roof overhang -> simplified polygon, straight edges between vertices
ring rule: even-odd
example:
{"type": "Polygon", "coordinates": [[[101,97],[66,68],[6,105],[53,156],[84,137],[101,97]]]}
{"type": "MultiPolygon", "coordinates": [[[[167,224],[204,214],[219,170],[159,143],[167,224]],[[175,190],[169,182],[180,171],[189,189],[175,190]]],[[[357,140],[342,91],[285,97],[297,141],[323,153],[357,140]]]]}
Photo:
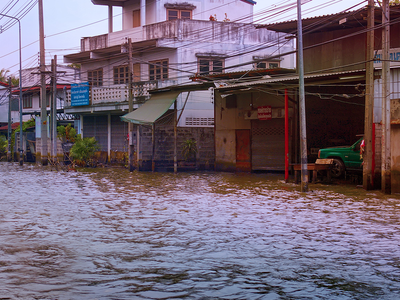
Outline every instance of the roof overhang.
{"type": "Polygon", "coordinates": [[[92,3],[96,5],[105,5],[110,6],[108,5],[115,6],[122,6],[129,0],[92,0],[92,3]]]}
{"type": "MultiPolygon", "coordinates": [[[[38,92],[42,89],[41,88],[40,86],[31,86],[33,87],[28,87],[22,88],[22,92],[26,93],[27,92],[38,92]]],[[[57,84],[56,88],[57,90],[61,90],[65,88],[70,89],[71,87],[71,85],[69,84],[57,84]]],[[[19,89],[13,89],[12,92],[12,94],[17,94],[19,93],[19,89]]],[[[49,90],[53,87],[50,85],[46,85],[46,90],[49,90]]]]}
{"type": "Polygon", "coordinates": [[[256,1],[250,0],[240,0],[249,4],[255,5],[256,3],[256,1]]]}
{"type": "Polygon", "coordinates": [[[158,89],[150,90],[151,96],[144,104],[135,110],[121,117],[123,121],[129,122],[142,125],[150,125],[154,123],[158,119],[167,111],[176,100],[180,93],[185,92],[207,90],[211,87],[214,87],[213,83],[206,82],[208,83],[196,84],[180,85],[170,86],[163,88],[158,89]]]}
{"type": "MultiPolygon", "coordinates": [[[[99,61],[117,57],[119,55],[126,55],[126,50],[124,45],[116,45],[110,47],[75,53],[74,54],[64,55],[64,63],[80,63],[91,60],[92,62],[97,60],[99,61]]],[[[132,43],[132,49],[133,53],[141,53],[147,51],[153,50],[157,48],[167,48],[165,47],[159,47],[159,39],[151,39],[153,40],[148,40],[132,43]]]]}
{"type": "Polygon", "coordinates": [[[150,125],[154,123],[158,119],[167,111],[176,100],[176,99],[180,93],[179,91],[172,91],[168,92],[151,95],[151,98],[148,100],[141,106],[137,109],[121,117],[122,121],[129,122],[141,125],[150,125]]]}
{"type": "MultiPolygon", "coordinates": [[[[286,87],[291,88],[298,88],[299,76],[297,75],[284,75],[282,76],[277,76],[265,79],[255,80],[247,80],[237,83],[230,84],[230,81],[220,81],[216,86],[216,90],[223,94],[232,93],[236,91],[249,91],[254,88],[254,89],[262,86],[271,85],[278,88],[286,87]]],[[[355,71],[347,71],[331,73],[324,73],[308,74],[304,75],[305,86],[311,86],[328,84],[335,83],[361,82],[365,81],[366,70],[357,70],[355,71]]]]}
{"type": "MultiPolygon", "coordinates": [[[[309,18],[303,18],[302,20],[303,34],[314,32],[325,32],[337,30],[360,28],[360,27],[367,28],[367,20],[368,10],[366,6],[357,10],[337,13],[336,14],[326,15],[309,18]]],[[[289,21],[256,26],[259,28],[266,28],[269,30],[291,34],[297,34],[297,20],[291,20],[289,21]]],[[[400,17],[399,5],[390,6],[390,19],[393,20],[400,17]]],[[[382,9],[379,7],[375,7],[374,13],[375,17],[375,24],[382,24],[382,9]]]]}

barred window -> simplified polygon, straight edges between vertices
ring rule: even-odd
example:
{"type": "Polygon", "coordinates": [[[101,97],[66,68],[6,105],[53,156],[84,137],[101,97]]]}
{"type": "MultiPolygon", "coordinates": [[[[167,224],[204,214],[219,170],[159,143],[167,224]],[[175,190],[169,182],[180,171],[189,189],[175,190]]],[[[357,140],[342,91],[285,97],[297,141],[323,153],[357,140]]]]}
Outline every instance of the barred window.
{"type": "Polygon", "coordinates": [[[149,62],[149,80],[155,80],[168,79],[168,59],[164,59],[166,60],[153,61],[149,62]]]}
{"type": "Polygon", "coordinates": [[[102,86],[103,84],[103,70],[104,69],[100,68],[99,69],[88,71],[88,78],[89,84],[91,84],[93,86],[102,86]]]}

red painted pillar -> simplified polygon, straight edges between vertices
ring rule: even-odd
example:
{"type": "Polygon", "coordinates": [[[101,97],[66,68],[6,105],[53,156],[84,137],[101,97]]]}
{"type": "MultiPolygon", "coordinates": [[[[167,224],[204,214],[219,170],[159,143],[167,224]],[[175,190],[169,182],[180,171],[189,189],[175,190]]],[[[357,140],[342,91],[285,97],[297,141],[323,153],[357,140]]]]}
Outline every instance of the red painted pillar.
{"type": "Polygon", "coordinates": [[[375,123],[372,123],[372,155],[371,172],[371,186],[374,187],[375,168],[375,163],[376,165],[375,158],[375,146],[376,138],[375,123]]]}
{"type": "Polygon", "coordinates": [[[289,172],[289,115],[288,100],[288,96],[287,89],[285,89],[285,181],[288,182],[289,172]]]}

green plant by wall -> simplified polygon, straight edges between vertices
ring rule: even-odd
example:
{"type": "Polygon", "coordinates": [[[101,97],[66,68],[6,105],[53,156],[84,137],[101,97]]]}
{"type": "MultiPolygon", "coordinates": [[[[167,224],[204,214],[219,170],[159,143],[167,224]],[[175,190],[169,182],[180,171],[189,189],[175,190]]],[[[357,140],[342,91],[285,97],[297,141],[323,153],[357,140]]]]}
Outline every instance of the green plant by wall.
{"type": "Polygon", "coordinates": [[[0,138],[0,160],[2,160],[7,154],[7,144],[8,146],[7,138],[5,136],[1,135],[0,138]]]}
{"type": "Polygon", "coordinates": [[[87,165],[92,165],[95,154],[96,151],[100,150],[100,147],[98,143],[94,137],[80,139],[82,138],[78,137],[75,142],[70,151],[70,156],[75,162],[79,161],[84,163],[87,165]]]}
{"type": "Polygon", "coordinates": [[[192,139],[186,139],[182,144],[182,154],[186,162],[187,161],[195,161],[196,159],[197,148],[197,144],[196,140],[192,139]]]}
{"type": "MultiPolygon", "coordinates": [[[[35,127],[36,123],[34,118],[31,119],[25,122],[23,122],[22,127],[22,131],[24,132],[28,131],[26,130],[32,127],[35,127]]],[[[19,126],[15,128],[12,132],[11,139],[11,149],[14,149],[15,141],[15,134],[16,132],[20,132],[20,124],[19,126]]]]}

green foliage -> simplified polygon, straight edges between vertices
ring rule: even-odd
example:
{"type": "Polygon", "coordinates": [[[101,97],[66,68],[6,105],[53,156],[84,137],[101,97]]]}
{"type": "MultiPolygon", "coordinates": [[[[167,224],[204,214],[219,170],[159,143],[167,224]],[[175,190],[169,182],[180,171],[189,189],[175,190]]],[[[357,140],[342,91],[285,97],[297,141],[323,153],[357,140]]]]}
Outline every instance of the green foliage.
{"type": "MultiPolygon", "coordinates": [[[[35,127],[36,123],[34,118],[31,119],[25,122],[23,122],[22,127],[22,131],[24,132],[28,131],[26,130],[32,127],[35,127]]],[[[20,132],[20,124],[19,126],[15,128],[12,132],[11,139],[11,149],[13,149],[15,144],[15,132],[20,132]]]]}
{"type": "Polygon", "coordinates": [[[0,71],[0,81],[5,82],[3,83],[8,83],[8,78],[10,77],[11,79],[11,84],[14,86],[18,86],[19,84],[19,79],[11,75],[11,76],[8,76],[8,74],[10,71],[3,68],[0,71]]]}
{"type": "Polygon", "coordinates": [[[81,68],[81,64],[79,63],[70,63],[72,64],[68,64],[67,66],[72,68],[79,69],[81,68]]]}
{"type": "Polygon", "coordinates": [[[57,126],[57,137],[63,142],[70,142],[74,143],[78,138],[75,128],[72,127],[71,124],[66,125],[68,126],[57,126]]]}
{"type": "Polygon", "coordinates": [[[89,165],[92,161],[95,156],[95,152],[101,149],[98,143],[94,137],[89,137],[91,138],[77,138],[74,145],[72,147],[70,151],[70,155],[72,159],[81,161],[85,162],[89,165]]]}
{"type": "Polygon", "coordinates": [[[7,138],[5,136],[1,135],[0,138],[0,159],[2,159],[7,153],[7,147],[8,143],[7,142],[7,138]]]}
{"type": "Polygon", "coordinates": [[[197,144],[196,140],[192,139],[188,139],[182,143],[182,154],[185,159],[185,161],[191,161],[195,160],[197,151],[197,144]]]}

